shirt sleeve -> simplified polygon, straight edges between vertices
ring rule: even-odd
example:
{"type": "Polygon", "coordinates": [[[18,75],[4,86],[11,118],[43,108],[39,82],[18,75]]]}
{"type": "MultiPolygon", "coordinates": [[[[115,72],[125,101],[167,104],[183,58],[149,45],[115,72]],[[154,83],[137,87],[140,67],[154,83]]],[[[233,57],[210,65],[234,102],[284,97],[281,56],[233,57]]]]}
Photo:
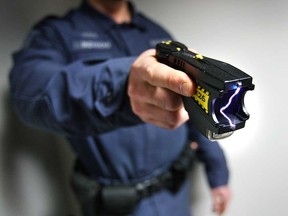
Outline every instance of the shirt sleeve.
{"type": "Polygon", "coordinates": [[[14,65],[10,73],[11,97],[16,110],[22,120],[32,126],[62,133],[71,136],[97,134],[112,130],[119,127],[128,126],[141,123],[141,120],[133,114],[126,91],[126,84],[131,65],[136,57],[127,57],[112,59],[95,64],[79,60],[68,65],[62,44],[56,33],[51,26],[42,23],[34,28],[23,48],[14,55],[14,65]]]}
{"type": "Polygon", "coordinates": [[[208,181],[210,187],[213,188],[226,185],[228,184],[229,176],[229,170],[227,166],[227,162],[223,151],[218,142],[214,141],[211,141],[198,132],[194,127],[190,125],[189,130],[189,139],[198,143],[198,148],[196,151],[196,155],[199,160],[204,164],[207,177],[208,181]]]}

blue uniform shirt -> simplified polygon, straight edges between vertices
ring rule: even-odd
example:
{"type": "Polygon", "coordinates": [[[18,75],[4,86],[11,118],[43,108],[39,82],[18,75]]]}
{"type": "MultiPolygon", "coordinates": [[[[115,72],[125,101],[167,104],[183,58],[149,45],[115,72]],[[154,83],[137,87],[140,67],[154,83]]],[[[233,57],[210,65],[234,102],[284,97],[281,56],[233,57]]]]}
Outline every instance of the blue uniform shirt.
{"type": "Polygon", "coordinates": [[[102,183],[107,184],[115,182],[138,182],[163,172],[179,155],[188,139],[199,141],[200,146],[197,154],[205,165],[210,186],[215,187],[228,184],[228,171],[224,155],[218,143],[209,141],[198,133],[188,123],[175,130],[167,130],[143,122],[132,113],[126,90],[127,79],[131,65],[140,53],[150,48],[154,48],[156,43],[163,40],[172,39],[170,35],[158,25],[136,11],[132,4],[129,3],[132,15],[132,23],[117,24],[111,19],[92,8],[84,1],[81,6],[62,17],[47,17],[34,27],[21,50],[14,54],[14,66],[11,71],[10,77],[12,98],[16,109],[21,119],[32,126],[63,134],[69,141],[75,152],[93,178],[102,183]]]}

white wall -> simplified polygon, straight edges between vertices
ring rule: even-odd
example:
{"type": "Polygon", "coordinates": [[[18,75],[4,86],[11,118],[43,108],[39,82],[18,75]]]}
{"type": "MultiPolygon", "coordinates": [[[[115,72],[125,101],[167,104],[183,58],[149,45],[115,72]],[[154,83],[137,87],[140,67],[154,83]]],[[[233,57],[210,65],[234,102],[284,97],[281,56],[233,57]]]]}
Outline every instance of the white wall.
{"type": "MultiPolygon", "coordinates": [[[[287,165],[285,156],[288,152],[288,147],[285,142],[288,138],[287,127],[288,119],[285,112],[287,110],[286,81],[288,39],[288,2],[282,1],[254,0],[230,1],[226,0],[210,1],[180,0],[176,1],[168,0],[134,0],[140,9],[163,25],[180,41],[206,55],[231,63],[253,76],[256,87],[254,91],[250,92],[246,95],[246,106],[252,118],[248,120],[245,129],[237,131],[233,136],[221,142],[228,158],[231,170],[231,186],[233,190],[233,198],[226,216],[256,216],[285,215],[288,197],[288,178],[286,172],[287,165]]],[[[12,51],[19,47],[30,26],[36,21],[45,15],[53,12],[57,14],[62,13],[68,8],[77,4],[77,0],[72,1],[64,0],[48,0],[40,1],[24,0],[16,2],[5,0],[0,0],[0,24],[1,28],[0,41],[0,146],[0,215],[11,216],[67,215],[74,212],[78,215],[74,198],[68,187],[63,186],[67,183],[73,157],[65,142],[60,138],[24,127],[17,119],[12,111],[7,97],[8,87],[7,77],[11,62],[10,55],[12,51]]],[[[202,167],[198,167],[193,193],[195,216],[212,216],[210,197],[203,174],[202,167]]]]}
{"type": "MultiPolygon", "coordinates": [[[[254,216],[287,215],[288,188],[287,161],[288,147],[287,143],[288,137],[287,129],[288,119],[286,112],[288,108],[287,97],[287,77],[288,63],[287,59],[288,41],[288,1],[249,0],[235,1],[222,0],[216,1],[174,0],[153,0],[143,1],[137,0],[138,6],[168,28],[178,40],[197,50],[204,55],[224,60],[238,67],[253,76],[256,87],[254,91],[246,93],[246,107],[251,116],[246,125],[245,129],[235,132],[233,136],[221,142],[229,161],[232,174],[231,183],[234,195],[227,216],[254,216]]],[[[209,193],[207,189],[201,172],[198,177],[196,190],[198,197],[195,208],[196,216],[208,216],[213,215],[210,211],[211,202],[209,193]]]]}

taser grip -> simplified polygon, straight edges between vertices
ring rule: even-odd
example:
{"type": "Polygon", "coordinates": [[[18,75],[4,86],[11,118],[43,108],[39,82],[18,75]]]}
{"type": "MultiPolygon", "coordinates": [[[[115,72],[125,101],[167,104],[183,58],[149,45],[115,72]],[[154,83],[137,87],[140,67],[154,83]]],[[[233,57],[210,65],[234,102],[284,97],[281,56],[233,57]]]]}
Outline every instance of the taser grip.
{"type": "Polygon", "coordinates": [[[252,77],[235,67],[231,65],[221,61],[206,57],[188,50],[188,49],[184,44],[174,41],[169,41],[165,42],[159,43],[156,46],[156,57],[158,61],[178,70],[185,72],[197,85],[196,94],[192,97],[182,97],[185,108],[189,115],[190,120],[199,131],[210,140],[216,140],[225,138],[231,135],[236,130],[244,128],[246,120],[249,120],[249,115],[245,108],[244,101],[244,96],[248,90],[254,90],[254,84],[252,84],[252,77]]]}

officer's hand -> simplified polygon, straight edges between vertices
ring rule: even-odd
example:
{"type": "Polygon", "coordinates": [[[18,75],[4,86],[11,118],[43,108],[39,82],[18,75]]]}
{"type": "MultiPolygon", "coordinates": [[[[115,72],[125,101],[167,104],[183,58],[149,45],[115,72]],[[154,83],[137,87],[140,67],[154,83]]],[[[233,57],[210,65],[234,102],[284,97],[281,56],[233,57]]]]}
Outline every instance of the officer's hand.
{"type": "Polygon", "coordinates": [[[220,187],[219,187],[212,189],[213,205],[213,211],[219,215],[222,215],[227,208],[229,202],[231,197],[231,192],[229,187],[227,186],[222,186],[220,187]]]}
{"type": "Polygon", "coordinates": [[[195,91],[195,86],[192,80],[183,72],[174,69],[158,62],[155,57],[155,49],[151,49],[146,51],[139,56],[132,65],[130,72],[128,84],[128,92],[133,112],[141,118],[145,122],[159,126],[163,128],[172,129],[176,128],[188,120],[188,115],[184,108],[181,97],[181,95],[188,96],[192,96],[195,91]]]}

